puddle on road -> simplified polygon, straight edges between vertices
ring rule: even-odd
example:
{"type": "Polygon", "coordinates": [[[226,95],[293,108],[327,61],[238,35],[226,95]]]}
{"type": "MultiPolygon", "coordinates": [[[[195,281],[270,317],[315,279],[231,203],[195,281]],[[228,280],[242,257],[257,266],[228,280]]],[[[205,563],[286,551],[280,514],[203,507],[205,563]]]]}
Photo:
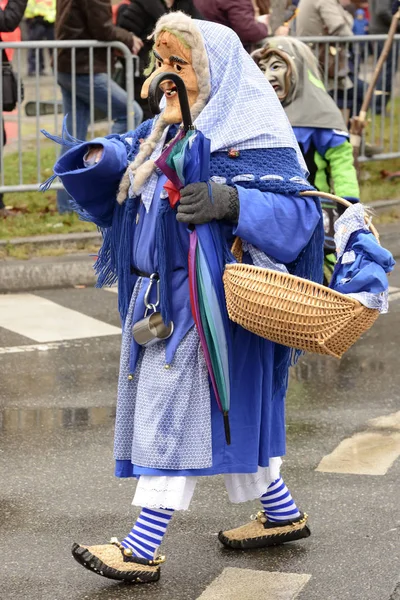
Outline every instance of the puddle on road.
{"type": "Polygon", "coordinates": [[[389,390],[393,387],[393,379],[388,375],[396,372],[392,363],[383,361],[383,357],[377,358],[375,354],[366,356],[362,351],[362,347],[358,353],[354,350],[340,360],[330,357],[314,355],[306,355],[300,359],[297,365],[290,371],[290,375],[287,402],[288,410],[300,410],[305,407],[326,408],[332,403],[337,407],[348,407],[350,403],[359,403],[362,398],[369,397],[373,398],[383,393],[385,388],[389,390]]]}
{"type": "Polygon", "coordinates": [[[83,428],[90,428],[109,424],[115,419],[115,407],[99,407],[53,408],[42,407],[40,408],[26,408],[22,409],[12,408],[3,409],[0,413],[0,431],[4,433],[22,431],[53,431],[59,429],[65,429],[74,427],[83,428]]]}
{"type": "Polygon", "coordinates": [[[334,381],[337,383],[343,383],[350,379],[353,384],[364,380],[367,373],[370,377],[381,377],[386,371],[390,371],[393,366],[387,364],[373,355],[368,357],[364,356],[358,356],[354,350],[352,354],[346,355],[340,360],[331,357],[312,355],[307,355],[300,359],[298,364],[291,371],[291,376],[294,381],[301,382],[314,382],[316,385],[334,381]]]}

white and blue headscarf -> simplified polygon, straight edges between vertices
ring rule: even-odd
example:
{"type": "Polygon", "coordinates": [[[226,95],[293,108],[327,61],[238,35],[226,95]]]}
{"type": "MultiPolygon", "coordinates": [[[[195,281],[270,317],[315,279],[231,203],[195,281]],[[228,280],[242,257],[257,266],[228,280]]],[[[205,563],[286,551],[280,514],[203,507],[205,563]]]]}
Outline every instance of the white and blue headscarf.
{"type": "MultiPolygon", "coordinates": [[[[155,32],[155,38],[166,28],[170,31],[176,31],[191,42],[193,61],[193,65],[199,80],[199,87],[202,91],[202,79],[205,72],[208,76],[208,93],[197,117],[195,104],[193,108],[196,127],[211,140],[211,152],[224,151],[234,148],[238,150],[276,148],[291,148],[295,150],[304,174],[306,173],[305,163],[288,119],[274,91],[254,62],[244,49],[237,34],[228,27],[207,21],[194,20],[180,12],[173,12],[164,16],[158,21],[155,32]],[[197,66],[200,62],[208,66],[199,73],[197,66]],[[203,61],[199,61],[199,55],[203,54],[203,61]]],[[[157,182],[157,174],[153,172],[146,183],[136,190],[148,210],[151,204],[157,182]]],[[[153,161],[160,157],[168,130],[167,126],[148,158],[153,161]]],[[[136,165],[140,168],[140,160],[132,164],[134,174],[136,165]]],[[[163,110],[165,103],[164,98],[160,106],[163,110]]],[[[162,111],[158,119],[162,119],[162,111]]],[[[156,119],[153,127],[157,126],[156,119]]],[[[131,184],[133,179],[131,172],[131,184]]]]}
{"type": "Polygon", "coordinates": [[[287,117],[273,89],[244,48],[235,32],[229,28],[215,23],[195,20],[195,24],[200,29],[208,57],[210,73],[211,93],[206,105],[194,123],[211,141],[211,151],[227,150],[233,147],[239,150],[261,148],[295,148],[300,164],[304,165],[302,155],[287,117]]]}

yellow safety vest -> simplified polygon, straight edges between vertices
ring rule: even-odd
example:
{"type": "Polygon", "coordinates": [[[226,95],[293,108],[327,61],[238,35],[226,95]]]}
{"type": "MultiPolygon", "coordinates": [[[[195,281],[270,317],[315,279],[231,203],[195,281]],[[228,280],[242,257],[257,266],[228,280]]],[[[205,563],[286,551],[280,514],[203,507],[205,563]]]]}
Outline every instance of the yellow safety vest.
{"type": "Polygon", "coordinates": [[[51,23],[55,23],[56,13],[56,0],[28,0],[27,7],[24,14],[25,18],[29,19],[34,18],[40,16],[44,18],[47,22],[51,23]]]}

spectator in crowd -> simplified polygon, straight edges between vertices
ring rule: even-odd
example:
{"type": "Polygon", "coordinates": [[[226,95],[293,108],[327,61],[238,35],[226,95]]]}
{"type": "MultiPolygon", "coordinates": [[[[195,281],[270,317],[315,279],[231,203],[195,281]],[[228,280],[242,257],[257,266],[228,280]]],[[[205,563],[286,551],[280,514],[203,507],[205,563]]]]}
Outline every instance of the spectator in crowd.
{"type": "Polygon", "coordinates": [[[369,22],[368,1],[358,0],[340,0],[341,3],[345,10],[350,13],[353,18],[355,18],[357,9],[363,9],[366,17],[369,22]]]}
{"type": "Polygon", "coordinates": [[[194,0],[195,5],[202,14],[205,19],[228,26],[236,32],[245,48],[249,51],[253,45],[259,44],[270,34],[269,27],[269,14],[262,14],[256,19],[254,7],[252,0],[232,0],[228,3],[223,0],[194,0]]]}
{"type": "Polygon", "coordinates": [[[0,15],[0,34],[14,31],[17,28],[21,21],[27,4],[27,0],[8,0],[8,2],[1,2],[0,15]]]}
{"type": "MultiPolygon", "coordinates": [[[[17,28],[23,16],[27,4],[27,0],[8,0],[8,2],[4,9],[0,9],[0,41],[2,41],[1,33],[12,32],[17,28]]],[[[0,193],[0,218],[6,218],[9,214],[5,207],[2,193],[0,193]]],[[[1,118],[1,127],[3,134],[3,143],[0,149],[2,150],[6,142],[6,135],[2,115],[1,118]]],[[[8,57],[5,51],[3,51],[2,56],[3,62],[7,61],[8,57]]]]}
{"type": "MultiPolygon", "coordinates": [[[[56,15],[56,0],[28,0],[27,8],[25,12],[25,17],[28,30],[29,41],[44,40],[54,40],[54,26],[56,15]]],[[[28,76],[34,76],[36,72],[36,50],[33,48],[28,50],[28,76]]],[[[43,75],[45,70],[44,55],[43,49],[39,49],[38,53],[39,59],[39,74],[43,75]]]]}
{"type": "MultiPolygon", "coordinates": [[[[56,40],[83,40],[92,39],[106,42],[119,41],[125,44],[136,55],[143,46],[142,40],[130,32],[116,26],[112,22],[111,0],[57,0],[56,40]]],[[[60,49],[58,53],[58,82],[62,91],[64,114],[68,115],[67,122],[68,131],[75,134],[78,139],[85,141],[90,118],[90,92],[91,80],[89,72],[90,67],[89,50],[77,48],[75,52],[76,133],[73,128],[72,67],[72,54],[70,49],[60,49]]],[[[113,133],[124,133],[127,129],[127,93],[111,79],[107,69],[107,48],[93,50],[93,86],[95,107],[106,113],[108,112],[108,90],[111,89],[111,103],[112,117],[114,121],[113,133]]],[[[60,190],[56,196],[59,213],[72,212],[69,196],[65,190],[60,190]]],[[[135,101],[133,108],[136,128],[140,123],[142,118],[142,110],[135,101]]],[[[63,146],[64,153],[68,147],[63,146]]]]}
{"type": "MultiPolygon", "coordinates": [[[[370,32],[372,35],[383,34],[387,34],[391,24],[393,14],[400,8],[400,4],[398,0],[370,0],[370,32]]],[[[389,100],[392,92],[392,73],[397,70],[399,55],[399,44],[395,44],[390,51],[383,71],[377,83],[377,90],[383,92],[382,97],[383,99],[381,103],[378,103],[377,110],[378,113],[383,111],[383,108],[389,100]]],[[[382,52],[384,41],[378,42],[378,55],[382,52]]],[[[400,23],[396,32],[400,33],[400,23]]]]}
{"type": "Polygon", "coordinates": [[[342,6],[339,0],[300,0],[298,7],[298,13],[296,21],[296,34],[300,37],[305,37],[309,36],[313,37],[326,35],[337,36],[351,36],[353,20],[351,16],[342,6]]]}
{"type": "Polygon", "coordinates": [[[255,16],[257,17],[264,14],[269,14],[270,10],[270,4],[271,4],[270,0],[253,0],[253,4],[255,11],[255,16]]]}
{"type": "Polygon", "coordinates": [[[295,34],[295,21],[299,0],[269,0],[270,5],[268,26],[271,32],[272,33],[277,36],[288,36],[292,28],[292,33],[295,34]]]}
{"type": "Polygon", "coordinates": [[[270,31],[275,31],[275,35],[289,35],[290,30],[289,23],[295,18],[295,14],[299,0],[278,0],[282,4],[277,6],[276,1],[272,0],[252,0],[254,6],[256,19],[260,21],[259,17],[263,15],[268,15],[268,19],[265,20],[270,31]]]}
{"type": "Polygon", "coordinates": [[[192,0],[130,0],[130,2],[125,1],[120,4],[117,14],[117,24],[121,27],[129,31],[142,40],[143,46],[138,54],[140,62],[140,71],[141,75],[135,79],[135,99],[140,105],[144,114],[144,118],[152,118],[147,99],[142,99],[140,95],[141,89],[146,78],[143,74],[149,59],[149,54],[153,45],[153,41],[147,39],[154,29],[157,21],[161,16],[172,11],[181,11],[194,18],[202,18],[199,12],[195,7],[192,0]]]}
{"type": "Polygon", "coordinates": [[[356,14],[356,10],[361,7],[359,6],[360,2],[357,0],[340,0],[340,2],[343,7],[346,11],[350,13],[354,20],[356,14]]]}
{"type": "MultiPolygon", "coordinates": [[[[322,192],[330,192],[343,197],[352,202],[358,202],[360,193],[353,156],[353,151],[342,115],[334,101],[327,93],[320,79],[318,60],[308,46],[294,37],[272,37],[263,48],[252,53],[253,58],[274,89],[286,112],[303,155],[309,172],[309,182],[322,192]]],[[[329,283],[335,263],[334,222],[343,211],[340,206],[324,198],[322,205],[325,233],[325,259],[324,272],[326,284],[329,283]]]]}
{"type": "Polygon", "coordinates": [[[354,3],[350,0],[340,0],[341,4],[346,11],[350,13],[354,20],[356,9],[357,9],[354,3]]]}
{"type": "Polygon", "coordinates": [[[354,35],[364,35],[368,34],[369,26],[368,19],[367,21],[364,9],[360,8],[355,11],[355,17],[353,27],[353,31],[354,35]]]}
{"type": "MultiPolygon", "coordinates": [[[[324,73],[328,91],[335,99],[340,109],[346,112],[345,116],[346,120],[354,114],[358,114],[363,100],[363,82],[358,79],[357,73],[354,73],[351,58],[344,46],[331,45],[327,54],[325,45],[321,43],[319,60],[321,69],[324,73]],[[337,92],[333,91],[336,86],[337,92]]],[[[296,22],[296,36],[301,37],[332,36],[353,37],[353,19],[350,13],[343,8],[342,2],[348,4],[348,0],[300,0],[296,22]]]]}

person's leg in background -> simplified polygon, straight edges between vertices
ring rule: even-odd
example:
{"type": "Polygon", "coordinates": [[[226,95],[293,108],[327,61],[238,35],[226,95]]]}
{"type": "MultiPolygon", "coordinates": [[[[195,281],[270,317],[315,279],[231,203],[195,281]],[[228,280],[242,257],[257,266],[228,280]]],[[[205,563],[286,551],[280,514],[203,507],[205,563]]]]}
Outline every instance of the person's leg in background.
{"type": "MultiPolygon", "coordinates": [[[[108,112],[108,90],[110,87],[111,103],[111,112],[114,123],[112,129],[112,133],[122,134],[127,132],[127,106],[128,96],[126,91],[115,82],[105,73],[94,74],[94,90],[95,106],[103,112],[107,118],[108,112]]],[[[139,104],[133,100],[134,124],[134,128],[137,128],[142,121],[143,117],[143,112],[139,104]]],[[[87,94],[88,102],[90,97],[90,90],[88,85],[87,94]]]]}
{"type": "MultiPolygon", "coordinates": [[[[70,134],[80,140],[85,140],[86,138],[90,115],[90,110],[88,104],[84,102],[76,95],[76,130],[74,136],[74,127],[72,93],[71,91],[72,81],[71,75],[67,73],[58,73],[58,82],[61,88],[63,100],[64,115],[67,115],[67,129],[70,134]]],[[[57,190],[57,209],[60,214],[68,213],[72,212],[72,208],[70,204],[70,197],[65,189],[57,190]]],[[[80,76],[76,75],[76,88],[78,89],[80,77],[87,77],[84,75],[80,76]]],[[[64,154],[69,148],[63,145],[61,148],[60,155],[64,154]]]]}
{"type": "MultiPolygon", "coordinates": [[[[392,66],[393,58],[392,48],[388,54],[388,55],[377,82],[376,89],[385,93],[386,97],[388,98],[390,94],[392,86],[391,77],[392,66]]],[[[380,41],[378,43],[378,58],[381,54],[384,46],[384,42],[380,41]]]]}
{"type": "MultiPolygon", "coordinates": [[[[109,90],[110,88],[111,110],[111,116],[114,123],[112,127],[112,133],[127,133],[127,104],[128,96],[125,90],[117,84],[104,73],[95,73],[93,77],[93,88],[94,106],[102,112],[107,119],[108,113],[108,104],[109,90]]],[[[87,130],[90,119],[90,75],[76,75],[77,122],[77,138],[82,140],[86,139],[87,130]],[[78,114],[78,105],[84,104],[86,108],[84,121],[78,114]]],[[[72,83],[71,74],[59,73],[58,81],[61,87],[69,93],[69,100],[68,112],[72,112],[72,83]]],[[[134,119],[134,129],[141,123],[143,114],[141,107],[134,101],[133,105],[134,119]]]]}
{"type": "MultiPolygon", "coordinates": [[[[389,53],[380,75],[376,86],[376,90],[382,92],[381,96],[376,101],[376,114],[382,114],[386,106],[391,99],[393,84],[393,79],[392,75],[396,73],[398,67],[400,43],[395,41],[389,53]]],[[[378,58],[381,54],[384,46],[383,40],[378,42],[378,58]]]]}
{"type": "MultiPolygon", "coordinates": [[[[38,18],[37,31],[37,40],[41,41],[46,40],[46,28],[44,19],[40,17],[38,18]]],[[[44,51],[43,49],[39,49],[38,53],[39,57],[39,71],[40,75],[44,75],[45,66],[44,59],[44,51]]]]}
{"type": "MultiPolygon", "coordinates": [[[[28,51],[28,76],[34,76],[36,69],[36,53],[34,48],[30,48],[28,51]]],[[[26,19],[26,23],[28,31],[28,41],[36,41],[36,34],[35,19],[31,18],[32,19],[26,19]]]]}
{"type": "MultiPolygon", "coordinates": [[[[64,115],[68,115],[67,122],[68,132],[79,140],[85,140],[90,120],[90,75],[76,75],[76,135],[74,135],[72,112],[72,79],[70,74],[58,73],[58,82],[62,91],[63,99],[64,115]]],[[[111,113],[113,121],[112,132],[121,134],[127,132],[127,93],[104,73],[98,73],[93,75],[93,88],[94,106],[102,111],[107,119],[108,109],[108,90],[110,86],[111,108],[111,113]]],[[[69,196],[65,190],[58,190],[57,195],[57,205],[60,213],[71,212],[69,196]]],[[[140,106],[134,101],[134,124],[135,128],[141,123],[143,113],[140,106]]],[[[68,148],[63,146],[60,153],[64,153],[68,148]]]]}
{"type": "MultiPolygon", "coordinates": [[[[353,81],[353,86],[345,91],[340,88],[337,92],[337,106],[341,111],[348,111],[348,117],[350,118],[359,114],[362,104],[364,96],[364,82],[361,80],[350,75],[349,78],[353,81]]],[[[328,92],[334,100],[335,95],[333,91],[328,92]]],[[[346,113],[344,112],[343,113],[346,122],[346,113]]],[[[346,124],[350,127],[350,122],[346,124]]]]}
{"type": "MultiPolygon", "coordinates": [[[[0,192],[0,218],[5,218],[11,214],[6,208],[4,202],[4,194],[0,192]]],[[[1,126],[3,130],[3,147],[5,146],[6,142],[6,134],[3,122],[1,126]]]]}
{"type": "MultiPolygon", "coordinates": [[[[45,22],[44,37],[42,38],[48,41],[54,41],[55,37],[54,28],[54,23],[50,23],[46,21],[45,22]]],[[[52,50],[50,49],[49,48],[48,52],[50,68],[50,73],[53,72],[52,58],[53,58],[52,50]]]]}
{"type": "MultiPolygon", "coordinates": [[[[29,41],[47,40],[46,35],[45,21],[40,16],[27,20],[28,28],[29,41]]],[[[28,52],[28,76],[35,76],[36,72],[36,56],[38,56],[39,62],[39,74],[43,76],[44,70],[44,60],[43,49],[39,49],[37,53],[35,48],[30,48],[28,52]]]]}

